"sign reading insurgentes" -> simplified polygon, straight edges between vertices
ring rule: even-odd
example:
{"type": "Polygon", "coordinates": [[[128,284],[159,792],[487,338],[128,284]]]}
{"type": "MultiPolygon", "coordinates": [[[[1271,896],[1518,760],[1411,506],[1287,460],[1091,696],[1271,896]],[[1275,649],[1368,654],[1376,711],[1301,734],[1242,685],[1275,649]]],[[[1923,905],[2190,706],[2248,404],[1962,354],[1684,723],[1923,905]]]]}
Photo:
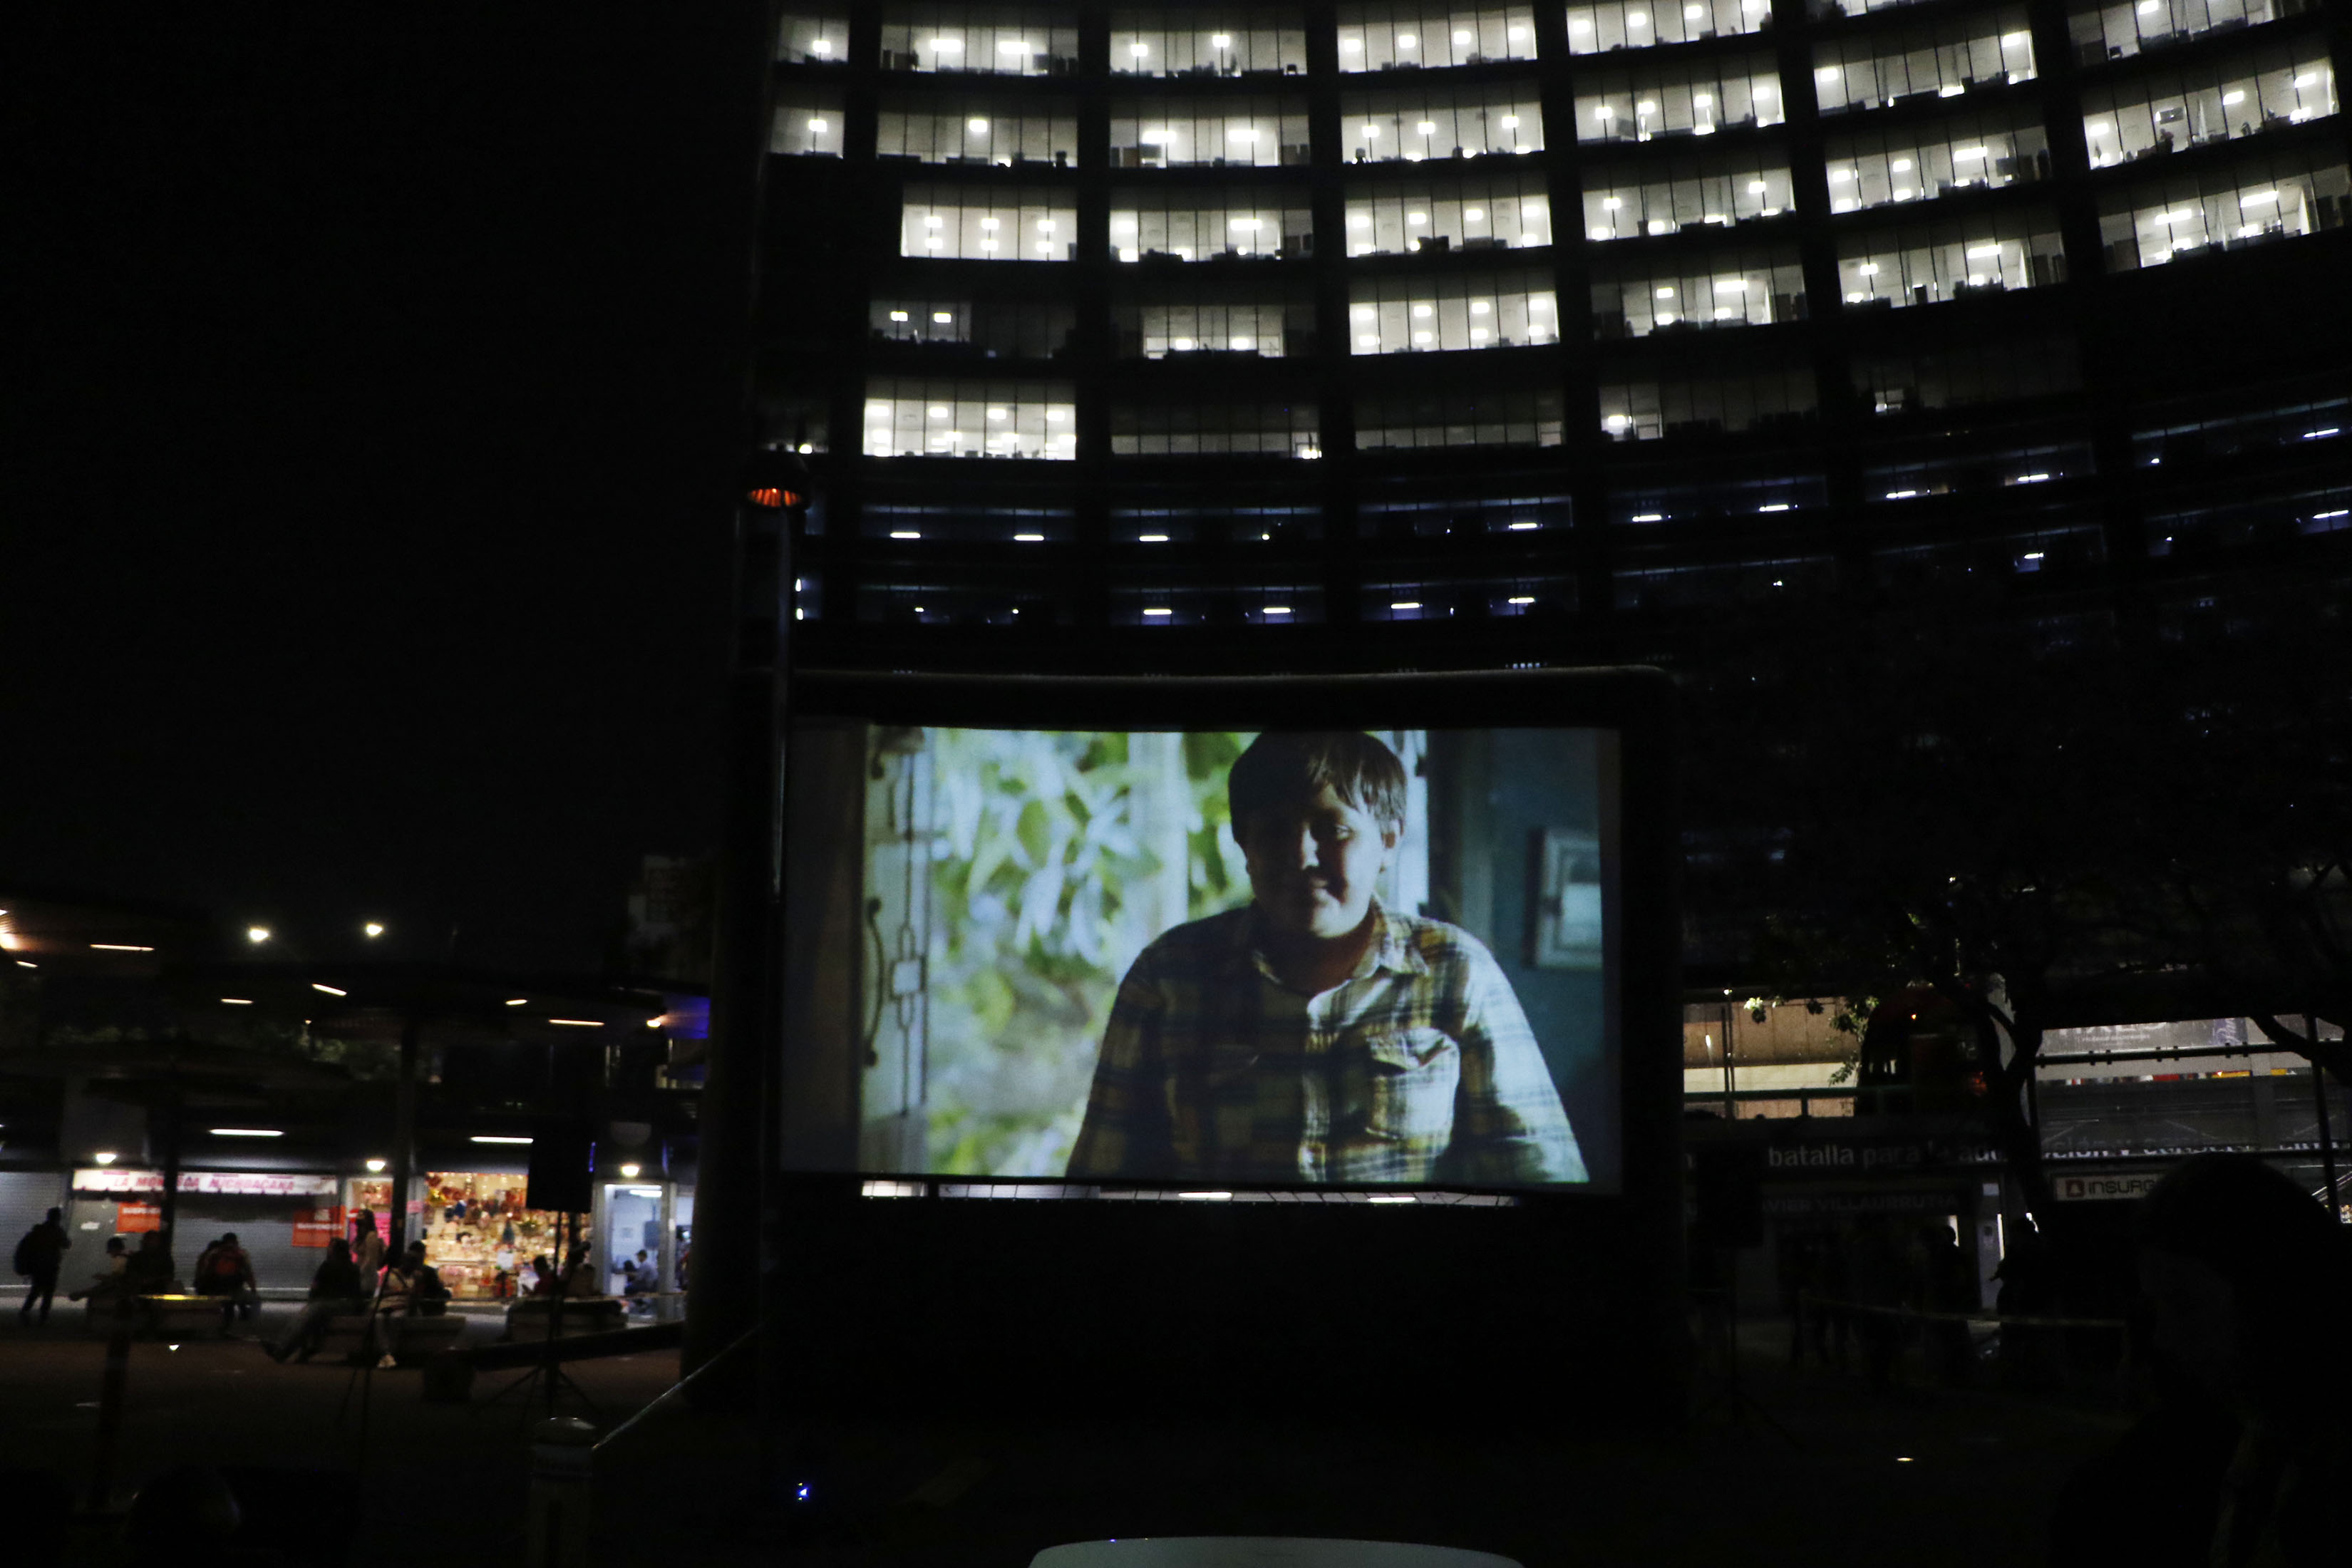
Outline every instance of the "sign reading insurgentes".
{"type": "MultiPolygon", "coordinates": [[[[182,1172],[178,1190],[183,1193],[260,1196],[309,1196],[335,1194],[337,1180],[331,1174],[273,1173],[224,1173],[182,1172]]],[[[74,1191],[81,1193],[162,1193],[163,1184],[161,1172],[104,1168],[77,1169],[72,1182],[74,1191]]]]}
{"type": "Polygon", "coordinates": [[[2105,1175],[2060,1175],[2053,1182],[2053,1194],[2059,1201],[2135,1201],[2146,1196],[2161,1178],[2161,1173],[2128,1173],[2105,1175]]]}

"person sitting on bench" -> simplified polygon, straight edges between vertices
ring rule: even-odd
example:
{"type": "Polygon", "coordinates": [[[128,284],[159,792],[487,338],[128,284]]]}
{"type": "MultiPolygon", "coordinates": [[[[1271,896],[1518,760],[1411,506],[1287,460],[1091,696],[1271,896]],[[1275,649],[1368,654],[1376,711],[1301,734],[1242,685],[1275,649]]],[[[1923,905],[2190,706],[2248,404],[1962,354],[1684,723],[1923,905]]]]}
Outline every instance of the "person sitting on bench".
{"type": "Polygon", "coordinates": [[[263,1348],[279,1363],[299,1352],[299,1360],[307,1363],[320,1346],[329,1320],[336,1316],[361,1312],[366,1310],[366,1298],[358,1266],[352,1258],[349,1241],[338,1237],[330,1242],[326,1257],[314,1274],[306,1304],[283,1336],[263,1348]]]}

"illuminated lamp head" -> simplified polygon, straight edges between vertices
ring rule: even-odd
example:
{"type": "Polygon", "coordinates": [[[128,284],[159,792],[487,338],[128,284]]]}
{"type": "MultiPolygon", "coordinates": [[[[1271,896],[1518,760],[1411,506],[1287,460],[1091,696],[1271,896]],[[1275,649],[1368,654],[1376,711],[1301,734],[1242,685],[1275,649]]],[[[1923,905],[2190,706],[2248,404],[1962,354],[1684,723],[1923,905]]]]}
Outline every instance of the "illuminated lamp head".
{"type": "Polygon", "coordinates": [[[768,510],[796,510],[808,504],[812,488],[808,466],[793,452],[773,447],[763,447],[753,452],[747,465],[741,490],[746,503],[757,509],[768,510]]]}

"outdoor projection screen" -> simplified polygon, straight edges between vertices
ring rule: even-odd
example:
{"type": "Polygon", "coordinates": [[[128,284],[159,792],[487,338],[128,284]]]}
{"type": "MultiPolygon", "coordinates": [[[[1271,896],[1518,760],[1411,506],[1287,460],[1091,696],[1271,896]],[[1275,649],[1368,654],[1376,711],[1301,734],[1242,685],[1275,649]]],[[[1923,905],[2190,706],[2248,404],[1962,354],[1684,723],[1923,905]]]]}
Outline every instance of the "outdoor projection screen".
{"type": "Polygon", "coordinates": [[[782,1163],[787,1170],[1141,1186],[1392,1187],[1618,1192],[1622,1169],[1619,953],[1621,737],[1595,724],[1209,727],[1154,725],[1148,711],[1132,726],[891,722],[861,714],[797,714],[789,731],[782,1163]]]}

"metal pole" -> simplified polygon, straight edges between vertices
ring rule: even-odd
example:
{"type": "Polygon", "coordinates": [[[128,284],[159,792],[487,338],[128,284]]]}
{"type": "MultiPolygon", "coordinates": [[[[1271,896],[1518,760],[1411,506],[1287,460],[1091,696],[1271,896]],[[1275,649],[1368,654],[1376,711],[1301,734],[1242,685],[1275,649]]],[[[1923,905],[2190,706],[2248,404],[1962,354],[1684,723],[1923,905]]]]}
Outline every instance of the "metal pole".
{"type": "Polygon", "coordinates": [[[410,1191],[415,1175],[416,1068],[418,1063],[420,1026],[414,1013],[403,1024],[395,1098],[395,1125],[391,1205],[386,1258],[388,1262],[401,1257],[408,1240],[405,1230],[410,1191]]]}
{"type": "MultiPolygon", "coordinates": [[[[2316,1059],[2312,1062],[2318,1132],[2326,1194],[2326,1205],[2332,1219],[2339,1217],[2337,1178],[2329,1118],[2327,1073],[2316,1059]]],[[[2319,1041],[2315,1016],[2305,1013],[2306,1037],[2315,1049],[2319,1041]]]]}

